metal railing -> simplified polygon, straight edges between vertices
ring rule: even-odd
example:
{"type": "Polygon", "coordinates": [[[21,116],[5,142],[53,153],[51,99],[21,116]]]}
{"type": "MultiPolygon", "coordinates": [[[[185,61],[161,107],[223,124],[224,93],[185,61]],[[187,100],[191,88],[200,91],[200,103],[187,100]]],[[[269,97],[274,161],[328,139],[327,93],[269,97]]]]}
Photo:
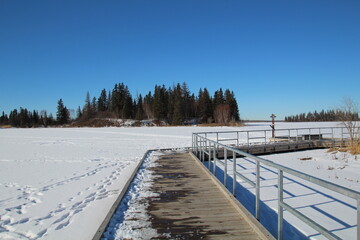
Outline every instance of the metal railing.
{"type": "MultiPolygon", "coordinates": [[[[244,133],[248,136],[253,132],[262,132],[260,131],[235,131],[231,132],[227,132],[193,133],[192,140],[192,146],[193,152],[199,159],[203,163],[207,162],[209,170],[216,176],[216,170],[218,163],[222,164],[224,168],[224,176],[223,183],[226,187],[229,176],[228,171],[228,155],[233,162],[232,180],[233,178],[232,189],[233,195],[236,195],[237,176],[255,188],[255,217],[260,221],[260,198],[261,194],[260,189],[260,168],[262,165],[274,168],[277,172],[278,192],[277,196],[278,204],[278,239],[283,239],[283,212],[286,210],[310,226],[329,239],[340,239],[339,237],[299,211],[284,202],[284,190],[283,186],[284,178],[284,173],[300,178],[304,180],[354,199],[357,201],[357,239],[360,240],[360,230],[359,226],[360,220],[360,192],[344,187],[335,184],[298,171],[250,154],[231,146],[219,142],[234,141],[231,137],[235,134],[239,136],[239,133],[244,133]],[[256,178],[254,182],[236,170],[237,156],[242,156],[254,161],[256,166],[255,174],[256,178]],[[223,150],[224,163],[220,162],[218,153],[223,150]],[[220,138],[221,135],[225,135],[230,133],[229,138],[220,138]],[[211,171],[211,160],[213,163],[213,168],[211,171]]],[[[344,128],[317,128],[319,133],[323,136],[327,134],[332,136],[332,139],[339,138],[343,140],[346,138],[344,128]],[[323,129],[330,129],[331,131],[326,131],[323,129]],[[334,135],[339,133],[339,136],[334,135]]],[[[285,129],[288,133],[289,142],[292,132],[303,132],[305,129],[285,129]]],[[[314,133],[314,128],[307,128],[310,134],[314,133]]],[[[299,135],[295,135],[295,141],[299,141],[299,135]]],[[[266,141],[266,131],[264,138],[266,141]]],[[[239,142],[239,137],[235,139],[239,142]]],[[[247,142],[250,142],[248,137],[247,142]]],[[[285,131],[283,129],[279,131],[285,131]]],[[[256,139],[262,139],[260,137],[256,139]]],[[[263,130],[263,132],[268,130],[263,130]]]]}
{"type": "Polygon", "coordinates": [[[213,140],[219,142],[226,143],[226,145],[241,146],[247,145],[249,147],[253,145],[264,144],[274,144],[280,142],[294,142],[305,141],[324,140],[343,141],[349,138],[349,130],[345,127],[319,127],[315,128],[301,128],[275,129],[275,138],[272,138],[272,130],[254,130],[232,131],[206,132],[197,132],[196,135],[203,136],[204,138],[213,140]]]}

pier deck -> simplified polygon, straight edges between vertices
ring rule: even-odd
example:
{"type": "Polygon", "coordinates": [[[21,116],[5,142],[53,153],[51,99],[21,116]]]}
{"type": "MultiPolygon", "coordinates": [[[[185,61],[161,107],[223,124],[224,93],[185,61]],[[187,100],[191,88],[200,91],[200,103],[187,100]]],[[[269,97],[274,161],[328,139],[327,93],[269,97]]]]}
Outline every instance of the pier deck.
{"type": "Polygon", "coordinates": [[[152,225],[160,234],[169,236],[169,239],[272,239],[269,233],[238,203],[234,199],[207,171],[199,161],[195,159],[188,153],[172,153],[161,156],[157,161],[159,165],[152,169],[157,176],[154,181],[153,190],[161,195],[156,198],[151,198],[149,204],[148,213],[151,217],[152,225]]]}

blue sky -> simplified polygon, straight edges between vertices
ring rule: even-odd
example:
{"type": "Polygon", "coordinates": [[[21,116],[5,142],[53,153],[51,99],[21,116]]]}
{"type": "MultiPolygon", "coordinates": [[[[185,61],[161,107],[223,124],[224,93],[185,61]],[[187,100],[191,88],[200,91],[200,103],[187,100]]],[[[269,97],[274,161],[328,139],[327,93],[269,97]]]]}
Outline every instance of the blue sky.
{"type": "Polygon", "coordinates": [[[15,108],[24,107],[29,109],[46,110],[55,113],[58,99],[62,98],[68,109],[83,106],[87,90],[93,96],[98,97],[103,88],[112,89],[115,83],[123,82],[128,85],[134,97],[137,93],[145,94],[157,84],[170,86],[174,83],[187,82],[191,91],[197,93],[200,88],[207,87],[211,93],[220,88],[234,90],[242,119],[268,119],[273,112],[281,119],[288,115],[340,106],[343,98],[348,96],[360,104],[360,1],[311,0],[297,1],[187,0],[175,1],[147,0],[119,1],[79,1],[75,0],[53,1],[1,0],[0,5],[0,111],[8,112],[15,108]]]}

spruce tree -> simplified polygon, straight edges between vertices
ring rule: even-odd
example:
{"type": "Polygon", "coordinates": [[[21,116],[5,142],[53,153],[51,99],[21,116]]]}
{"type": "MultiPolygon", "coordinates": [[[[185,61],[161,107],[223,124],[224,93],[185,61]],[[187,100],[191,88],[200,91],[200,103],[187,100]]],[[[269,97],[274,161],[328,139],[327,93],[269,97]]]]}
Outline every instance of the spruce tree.
{"type": "Polygon", "coordinates": [[[185,114],[184,113],[184,106],[183,102],[182,89],[179,83],[176,88],[174,90],[174,111],[173,115],[172,124],[176,125],[180,125],[183,124],[185,114]]]}
{"type": "Polygon", "coordinates": [[[65,107],[62,99],[61,98],[58,102],[56,118],[57,121],[59,125],[65,124],[69,122],[69,112],[67,108],[65,107]]]}
{"type": "Polygon", "coordinates": [[[230,109],[230,116],[232,120],[236,121],[240,121],[239,113],[238,109],[238,105],[233,91],[229,92],[231,91],[228,89],[226,89],[225,94],[225,104],[229,105],[230,109]]]}
{"type": "Polygon", "coordinates": [[[98,112],[102,112],[106,111],[108,107],[107,98],[107,94],[106,89],[103,89],[101,92],[101,93],[98,99],[97,106],[97,110],[98,112]]]}
{"type": "Polygon", "coordinates": [[[200,123],[205,123],[210,122],[212,121],[213,111],[213,107],[211,98],[209,93],[207,89],[205,87],[204,90],[200,89],[199,94],[198,105],[199,111],[198,109],[199,115],[199,119],[200,123]]]}
{"type": "Polygon", "coordinates": [[[136,120],[143,120],[144,118],[143,102],[142,95],[140,94],[137,102],[136,111],[136,117],[135,115],[136,120]]]}

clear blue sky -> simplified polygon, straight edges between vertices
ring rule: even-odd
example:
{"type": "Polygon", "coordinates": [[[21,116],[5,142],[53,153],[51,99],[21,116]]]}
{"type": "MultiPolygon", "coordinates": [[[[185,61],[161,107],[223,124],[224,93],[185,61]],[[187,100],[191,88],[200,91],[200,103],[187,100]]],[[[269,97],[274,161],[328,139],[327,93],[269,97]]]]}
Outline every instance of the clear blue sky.
{"type": "Polygon", "coordinates": [[[268,119],[273,111],[280,119],[287,115],[336,107],[340,105],[343,97],[351,97],[355,102],[360,103],[360,0],[343,1],[331,0],[275,1],[227,0],[179,0],[85,1],[70,0],[56,1],[0,0],[0,111],[8,112],[15,108],[24,107],[29,109],[46,110],[55,113],[58,99],[62,98],[68,109],[83,106],[87,90],[93,96],[99,97],[101,89],[112,89],[115,83],[123,82],[128,85],[133,95],[153,90],[156,83],[170,86],[174,83],[187,82],[191,91],[197,93],[200,88],[207,87],[212,94],[219,87],[233,89],[238,101],[241,119],[268,119]]]}

